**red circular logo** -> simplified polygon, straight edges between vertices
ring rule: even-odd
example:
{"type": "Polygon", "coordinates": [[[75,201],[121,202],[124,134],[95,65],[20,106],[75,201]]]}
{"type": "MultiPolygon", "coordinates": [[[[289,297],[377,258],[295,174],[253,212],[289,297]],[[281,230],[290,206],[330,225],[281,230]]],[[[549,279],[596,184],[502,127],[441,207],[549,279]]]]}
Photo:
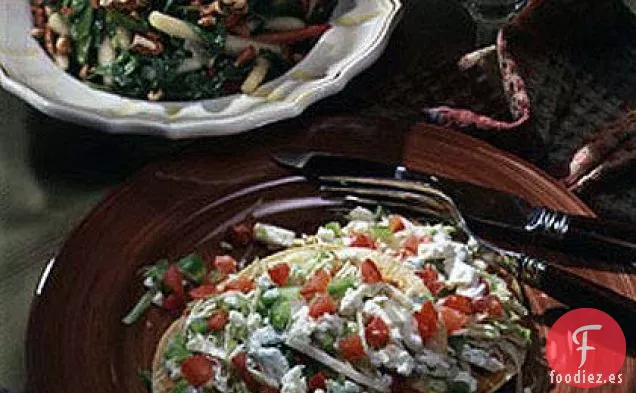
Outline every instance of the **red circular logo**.
{"type": "Polygon", "coordinates": [[[597,387],[606,383],[622,383],[622,375],[617,374],[624,362],[626,355],[626,342],[623,332],[617,322],[609,315],[599,310],[590,308],[584,308],[571,311],[559,318],[549,331],[546,346],[546,357],[551,369],[550,378],[552,383],[565,383],[574,387],[587,388],[597,387]]]}

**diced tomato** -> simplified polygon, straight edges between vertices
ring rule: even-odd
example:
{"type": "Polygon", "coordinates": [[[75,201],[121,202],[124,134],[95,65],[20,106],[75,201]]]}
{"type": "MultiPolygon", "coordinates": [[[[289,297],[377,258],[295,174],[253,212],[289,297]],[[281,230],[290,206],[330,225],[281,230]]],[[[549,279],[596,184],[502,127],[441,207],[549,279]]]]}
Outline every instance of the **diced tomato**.
{"type": "Polygon", "coordinates": [[[388,343],[389,339],[389,329],[387,325],[381,317],[375,316],[366,324],[365,330],[365,337],[368,344],[376,349],[383,347],[388,343]]]}
{"type": "Polygon", "coordinates": [[[253,236],[253,227],[246,223],[241,223],[233,226],[229,229],[228,234],[228,239],[230,243],[236,246],[246,246],[252,240],[253,236]]]}
{"type": "Polygon", "coordinates": [[[436,270],[429,266],[423,269],[416,272],[416,275],[421,278],[423,282],[431,292],[432,294],[436,295],[440,293],[445,286],[443,282],[439,281],[439,274],[436,270]]]}
{"type": "Polygon", "coordinates": [[[405,227],[404,222],[402,217],[397,215],[391,215],[389,219],[389,228],[392,233],[398,232],[404,229],[405,227]]]}
{"type": "Polygon", "coordinates": [[[458,295],[451,295],[441,300],[442,304],[447,307],[457,310],[466,314],[473,314],[472,300],[466,296],[458,295]]]}
{"type": "Polygon", "coordinates": [[[207,297],[211,295],[218,294],[219,292],[217,286],[210,284],[203,284],[193,289],[189,292],[190,297],[194,299],[199,299],[207,297]]]}
{"type": "Polygon", "coordinates": [[[309,315],[313,318],[318,318],[325,314],[334,314],[337,310],[337,304],[330,295],[326,294],[320,294],[315,297],[311,303],[309,307],[309,315]]]}
{"type": "Polygon", "coordinates": [[[177,297],[183,299],[185,298],[185,292],[183,284],[183,275],[179,270],[176,264],[171,264],[165,273],[163,277],[163,282],[166,288],[173,294],[177,297]]]}
{"type": "Polygon", "coordinates": [[[246,352],[240,352],[233,357],[232,356],[231,362],[236,371],[241,378],[245,383],[250,391],[254,391],[259,385],[247,368],[247,363],[248,357],[246,352]]]}
{"type": "Polygon", "coordinates": [[[365,234],[358,234],[354,235],[350,245],[352,247],[358,247],[375,249],[376,247],[374,240],[369,236],[365,234]]]}
{"type": "Polygon", "coordinates": [[[437,281],[435,282],[430,283],[432,284],[427,285],[428,289],[430,290],[432,294],[436,296],[445,288],[445,284],[441,281],[437,281]]]}
{"type": "Polygon", "coordinates": [[[420,310],[414,313],[414,317],[417,321],[418,329],[423,340],[426,340],[431,337],[434,336],[437,331],[437,324],[438,318],[432,302],[429,301],[422,305],[420,310]]]}
{"type": "Polygon", "coordinates": [[[245,277],[240,277],[226,283],[224,287],[224,291],[239,291],[245,293],[249,292],[254,289],[255,286],[253,281],[245,277]]]}
{"type": "Polygon", "coordinates": [[[441,306],[439,307],[442,319],[446,327],[446,329],[449,334],[462,328],[469,320],[469,316],[462,312],[450,307],[441,306]]]}
{"type": "Polygon", "coordinates": [[[314,275],[301,287],[300,293],[305,299],[309,299],[317,293],[324,293],[328,287],[331,277],[329,273],[326,270],[322,269],[314,273],[314,275]]]}
{"type": "Polygon", "coordinates": [[[193,355],[186,359],[181,365],[181,372],[187,381],[192,385],[196,387],[202,386],[212,379],[214,376],[213,362],[203,355],[193,355]]]}
{"type": "Polygon", "coordinates": [[[439,274],[436,270],[429,266],[428,266],[423,269],[416,272],[416,275],[421,278],[425,285],[430,289],[430,285],[433,283],[437,282],[439,279],[439,274]]]}
{"type": "Polygon", "coordinates": [[[472,304],[474,311],[480,313],[485,312],[492,316],[502,316],[503,312],[502,304],[500,300],[494,295],[489,295],[479,298],[473,299],[472,304]]]}
{"type": "Polygon", "coordinates": [[[278,286],[283,286],[286,284],[291,270],[288,264],[284,263],[280,263],[268,269],[268,273],[271,280],[278,286]]]}
{"type": "Polygon", "coordinates": [[[307,384],[310,392],[312,392],[318,389],[326,390],[326,377],[321,371],[318,372],[308,379],[307,384]]]}
{"type": "Polygon", "coordinates": [[[219,255],[221,256],[216,256],[213,263],[214,267],[224,274],[228,275],[236,272],[238,264],[236,260],[232,256],[228,255],[219,255]]]}
{"type": "Polygon", "coordinates": [[[373,284],[377,283],[382,282],[382,276],[376,264],[370,259],[366,259],[361,265],[360,268],[363,282],[369,284],[373,284]]]}
{"type": "Polygon", "coordinates": [[[417,254],[420,241],[418,237],[413,234],[410,234],[406,239],[402,247],[407,253],[408,254],[412,255],[417,254]]]}
{"type": "Polygon", "coordinates": [[[169,294],[163,298],[162,303],[162,307],[166,310],[170,312],[174,316],[178,316],[185,305],[185,301],[183,298],[179,297],[174,294],[169,294]]]}
{"type": "Polygon", "coordinates": [[[343,357],[350,362],[354,362],[363,359],[366,355],[366,353],[363,346],[361,337],[355,334],[342,339],[338,343],[338,348],[343,357]]]}
{"type": "Polygon", "coordinates": [[[208,328],[212,331],[219,331],[223,329],[227,323],[229,318],[228,317],[228,313],[224,310],[215,310],[210,316],[208,320],[208,328]]]}

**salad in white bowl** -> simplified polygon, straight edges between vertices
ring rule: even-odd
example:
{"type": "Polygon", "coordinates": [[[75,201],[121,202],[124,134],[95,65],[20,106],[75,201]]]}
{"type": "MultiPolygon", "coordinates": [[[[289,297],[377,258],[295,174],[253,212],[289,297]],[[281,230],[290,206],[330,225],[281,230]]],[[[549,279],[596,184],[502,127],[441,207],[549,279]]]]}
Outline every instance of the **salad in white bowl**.
{"type": "Polygon", "coordinates": [[[173,138],[232,134],[297,115],[313,102],[340,91],[352,77],[367,67],[378,57],[385,45],[401,5],[398,0],[33,0],[11,0],[0,5],[0,29],[0,82],[4,88],[18,95],[37,108],[55,117],[101,128],[107,131],[159,133],[173,138]]]}

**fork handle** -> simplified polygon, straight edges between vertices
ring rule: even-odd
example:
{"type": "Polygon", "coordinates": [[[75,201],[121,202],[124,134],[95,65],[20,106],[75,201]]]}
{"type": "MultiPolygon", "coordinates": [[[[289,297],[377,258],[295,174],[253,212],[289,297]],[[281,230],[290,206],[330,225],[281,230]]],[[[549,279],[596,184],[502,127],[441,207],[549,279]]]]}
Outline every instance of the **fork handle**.
{"type": "Polygon", "coordinates": [[[609,220],[570,215],[542,207],[538,207],[532,210],[525,228],[527,232],[547,235],[556,240],[571,251],[591,251],[606,260],[614,258],[636,262],[636,231],[633,225],[609,220]]]}
{"type": "Polygon", "coordinates": [[[560,267],[557,267],[539,259],[526,256],[520,256],[520,280],[548,294],[571,308],[596,308],[612,316],[619,324],[627,336],[629,331],[635,331],[629,334],[636,336],[636,301],[626,297],[610,289],[560,267]]]}

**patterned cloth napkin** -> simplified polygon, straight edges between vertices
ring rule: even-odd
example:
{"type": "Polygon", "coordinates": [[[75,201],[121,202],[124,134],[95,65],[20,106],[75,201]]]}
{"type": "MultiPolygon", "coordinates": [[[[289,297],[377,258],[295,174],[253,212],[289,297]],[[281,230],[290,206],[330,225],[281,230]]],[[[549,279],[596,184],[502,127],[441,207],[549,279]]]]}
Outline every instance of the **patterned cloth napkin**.
{"type": "Polygon", "coordinates": [[[636,164],[636,112],[630,108],[636,108],[636,39],[635,17],[621,1],[573,0],[533,0],[520,15],[499,31],[495,45],[468,54],[459,61],[458,66],[465,70],[477,66],[486,67],[494,65],[498,70],[509,107],[510,119],[500,120],[468,110],[445,106],[424,109],[426,121],[453,128],[478,130],[493,134],[516,130],[538,133],[548,149],[559,143],[559,136],[550,134],[556,123],[562,123],[565,111],[574,112],[578,124],[565,124],[572,132],[576,131],[584,137],[570,144],[576,150],[569,150],[556,164],[562,168],[553,171],[574,192],[585,192],[636,164]],[[577,130],[581,123],[588,123],[577,130]]]}

